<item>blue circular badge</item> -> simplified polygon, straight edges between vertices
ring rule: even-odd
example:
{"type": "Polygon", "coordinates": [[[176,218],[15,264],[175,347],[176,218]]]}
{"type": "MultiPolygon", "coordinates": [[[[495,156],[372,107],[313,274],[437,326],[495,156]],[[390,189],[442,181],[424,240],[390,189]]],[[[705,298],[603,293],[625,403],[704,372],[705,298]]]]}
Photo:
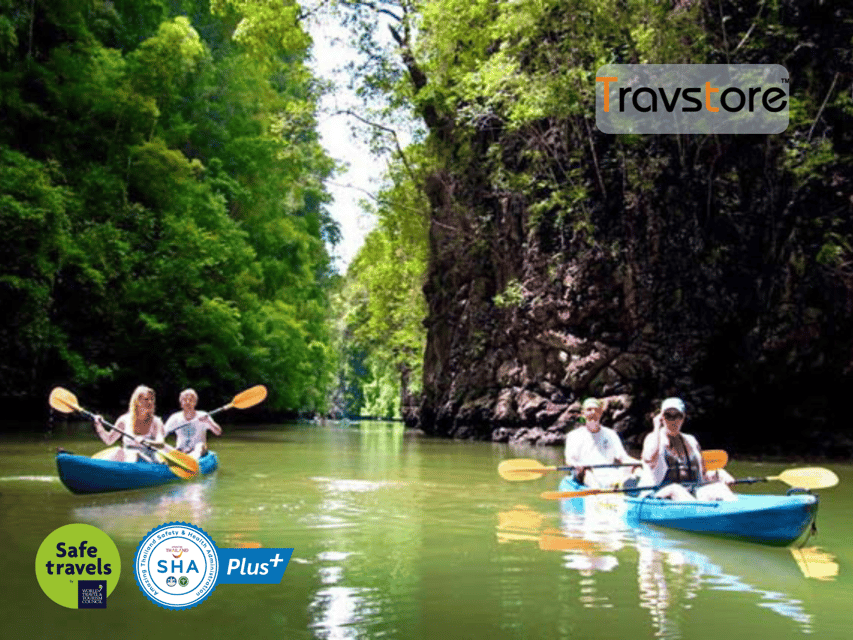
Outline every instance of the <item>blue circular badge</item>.
{"type": "Polygon", "coordinates": [[[138,545],[133,563],[134,575],[139,588],[149,600],[164,608],[176,610],[194,607],[207,598],[215,588],[219,572],[218,550],[214,542],[201,528],[183,522],[173,522],[161,525],[151,530],[138,545]]]}

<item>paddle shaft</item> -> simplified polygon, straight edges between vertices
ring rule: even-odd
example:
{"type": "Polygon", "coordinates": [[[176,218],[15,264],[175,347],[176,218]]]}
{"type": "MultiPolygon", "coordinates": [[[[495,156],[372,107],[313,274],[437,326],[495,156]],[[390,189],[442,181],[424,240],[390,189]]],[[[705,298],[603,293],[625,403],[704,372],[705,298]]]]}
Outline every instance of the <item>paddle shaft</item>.
{"type": "Polygon", "coordinates": [[[516,471],[543,472],[560,471],[571,471],[578,467],[588,469],[626,467],[639,467],[643,465],[639,462],[633,463],[612,463],[587,465],[569,466],[543,467],[540,469],[533,468],[529,469],[515,470],[516,471]]]}
{"type": "Polygon", "coordinates": [[[589,488],[591,489],[572,491],[551,491],[542,493],[541,497],[545,499],[569,499],[589,496],[603,494],[630,492],[637,492],[647,490],[657,490],[661,486],[647,486],[644,487],[603,489],[589,488]]]}
{"type": "MultiPolygon", "coordinates": [[[[545,499],[568,499],[603,494],[633,492],[638,492],[650,490],[655,491],[667,485],[657,485],[655,486],[644,486],[617,488],[610,488],[604,489],[592,488],[584,490],[570,491],[564,491],[544,492],[539,496],[545,499]]],[[[703,482],[688,482],[682,483],[695,487],[713,484],[720,481],[705,481],[703,482]]],[[[762,479],[754,479],[756,482],[762,479]]],[[[736,479],[735,483],[739,482],[736,479]]]]}
{"type": "MultiPolygon", "coordinates": [[[[207,418],[215,414],[233,407],[233,402],[218,408],[206,413],[207,418]]],[[[188,421],[175,428],[175,432],[191,424],[191,421],[188,421]]]]}
{"type": "MultiPolygon", "coordinates": [[[[124,431],[100,417],[100,422],[110,429],[136,441],[137,437],[124,431]]],[[[151,446],[152,444],[156,445],[157,443],[148,439],[142,438],[138,441],[154,454],[158,450],[151,446]]],[[[79,412],[85,415],[94,421],[99,417],[81,407],[75,407],[79,412]]]]}
{"type": "MultiPolygon", "coordinates": [[[[776,481],[780,481],[785,482],[785,480],[780,476],[767,476],[763,477],[750,477],[738,479],[735,479],[732,484],[752,484],[764,482],[776,481]]],[[[791,483],[786,482],[786,485],[791,483]]]]}
{"type": "MultiPolygon", "coordinates": [[[[580,467],[588,469],[623,467],[632,467],[639,466],[641,462],[607,463],[586,465],[579,463],[573,465],[557,466],[545,466],[535,460],[519,459],[503,461],[498,467],[498,471],[504,479],[512,481],[520,481],[531,480],[553,471],[570,471],[580,467]]],[[[703,461],[708,471],[724,468],[728,461],[728,454],[721,450],[710,450],[702,453],[703,461]]]]}
{"type": "Polygon", "coordinates": [[[218,408],[211,411],[206,414],[209,416],[211,416],[222,411],[229,409],[233,406],[230,402],[229,404],[218,408]]]}
{"type": "MultiPolygon", "coordinates": [[[[714,450],[710,450],[702,452],[704,464],[705,463],[708,471],[712,471],[724,467],[729,458],[725,452],[714,450]]],[[[589,469],[615,467],[627,467],[642,466],[642,462],[638,463],[618,463],[602,464],[553,467],[544,467],[550,471],[568,471],[580,467],[589,469]]],[[[532,468],[531,471],[536,471],[532,468]]]]}

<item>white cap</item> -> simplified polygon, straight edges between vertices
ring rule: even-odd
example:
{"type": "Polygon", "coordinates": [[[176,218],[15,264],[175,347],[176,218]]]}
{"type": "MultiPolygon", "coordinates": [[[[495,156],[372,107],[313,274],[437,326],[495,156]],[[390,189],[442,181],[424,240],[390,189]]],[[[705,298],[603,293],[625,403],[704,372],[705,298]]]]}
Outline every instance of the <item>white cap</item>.
{"type": "Polygon", "coordinates": [[[664,400],[661,406],[661,412],[664,412],[670,409],[673,409],[683,414],[685,413],[685,407],[684,403],[680,398],[674,397],[669,397],[664,400]]]}
{"type": "Polygon", "coordinates": [[[582,405],[582,409],[584,410],[588,408],[599,408],[602,406],[602,402],[599,399],[590,397],[585,400],[582,405]]]}

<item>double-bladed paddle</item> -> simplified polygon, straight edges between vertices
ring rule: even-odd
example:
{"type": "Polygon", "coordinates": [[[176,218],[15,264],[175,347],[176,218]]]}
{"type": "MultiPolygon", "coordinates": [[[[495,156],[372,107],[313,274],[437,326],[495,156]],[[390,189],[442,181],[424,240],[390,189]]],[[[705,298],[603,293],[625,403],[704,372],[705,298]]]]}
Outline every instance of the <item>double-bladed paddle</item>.
{"type": "MultiPolygon", "coordinates": [[[[534,459],[512,459],[501,462],[498,467],[498,471],[502,478],[511,481],[525,481],[540,478],[543,474],[554,471],[568,471],[574,469],[574,466],[546,466],[534,459]]],[[[707,470],[714,470],[724,468],[728,461],[728,454],[723,450],[708,450],[702,452],[703,462],[707,470]]],[[[586,468],[594,469],[599,468],[626,467],[638,466],[638,463],[614,463],[610,464],[582,465],[586,468]]]]}
{"type": "MultiPolygon", "coordinates": [[[[175,449],[164,443],[159,443],[146,439],[141,439],[141,444],[164,459],[172,472],[177,476],[186,479],[194,477],[199,471],[199,464],[192,456],[175,449]]],[[[80,406],[75,395],[63,387],[55,387],[49,395],[49,403],[52,408],[63,413],[72,413],[76,411],[94,420],[97,416],[86,410],[80,406]]],[[[127,437],[137,439],[137,437],[118,428],[105,420],[101,419],[103,425],[127,437]]]]}
{"type": "MultiPolygon", "coordinates": [[[[793,487],[809,490],[829,488],[838,484],[839,480],[836,474],[828,469],[816,467],[789,469],[775,476],[753,477],[734,480],[733,484],[750,484],[762,482],[779,480],[793,487]]],[[[655,490],[660,486],[648,486],[646,487],[629,487],[609,489],[605,488],[593,488],[575,491],[554,491],[544,492],[539,496],[545,499],[569,499],[602,494],[655,490]]]]}
{"type": "MultiPolygon", "coordinates": [[[[267,388],[263,385],[257,385],[236,395],[228,404],[208,412],[207,415],[211,416],[222,411],[232,408],[245,409],[256,405],[263,401],[267,396],[267,388]]],[[[188,425],[191,422],[186,422],[175,429],[175,431],[188,425]]]]}

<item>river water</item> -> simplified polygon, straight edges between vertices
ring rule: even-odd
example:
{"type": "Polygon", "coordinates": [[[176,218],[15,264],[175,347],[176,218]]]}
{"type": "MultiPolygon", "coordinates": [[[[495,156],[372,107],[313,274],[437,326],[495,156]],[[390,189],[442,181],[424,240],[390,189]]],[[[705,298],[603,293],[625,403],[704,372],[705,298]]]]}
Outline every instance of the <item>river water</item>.
{"type": "MultiPolygon", "coordinates": [[[[796,638],[845,639],[853,636],[853,548],[848,531],[853,504],[853,466],[825,464],[842,478],[838,487],[822,491],[817,535],[799,550],[712,539],[650,528],[633,529],[614,519],[606,501],[585,516],[561,512],[560,503],[541,500],[539,493],[557,488],[557,474],[528,482],[506,483],[495,471],[500,461],[515,457],[534,457],[547,464],[560,463],[557,449],[511,449],[506,445],[436,440],[406,432],[399,424],[364,422],[345,425],[292,424],[260,428],[234,427],[212,442],[222,465],[211,477],[147,490],[88,496],[73,495],[58,481],[53,453],[57,446],[89,455],[101,448],[88,427],[62,427],[40,436],[0,439],[0,515],[3,637],[120,637],[129,640],[157,635],[249,640],[262,638],[344,640],[380,638],[453,640],[682,638],[687,639],[796,638]],[[132,559],[143,536],[159,524],[185,521],[203,528],[219,547],[294,548],[293,556],[280,585],[222,584],[195,609],[168,611],[149,602],[133,580],[132,559]],[[39,589],[33,565],[40,542],[54,529],[70,523],[90,523],[107,533],[119,548],[123,572],[105,610],[71,610],[57,605],[39,589]]],[[[736,476],[775,475],[793,465],[742,463],[732,451],[728,469],[736,476]]],[[[787,485],[771,483],[742,489],[751,492],[783,491],[787,485]]]]}

